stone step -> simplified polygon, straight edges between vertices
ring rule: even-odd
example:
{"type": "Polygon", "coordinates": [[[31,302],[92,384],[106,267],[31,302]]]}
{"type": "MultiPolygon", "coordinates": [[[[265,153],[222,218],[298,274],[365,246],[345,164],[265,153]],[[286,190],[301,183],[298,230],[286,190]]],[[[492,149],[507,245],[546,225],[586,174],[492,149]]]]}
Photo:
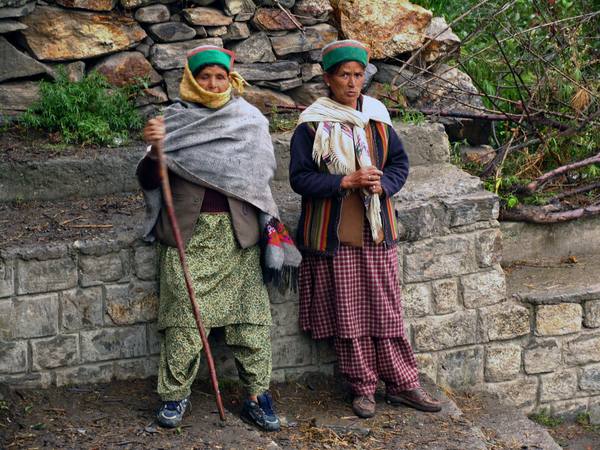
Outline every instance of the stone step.
{"type": "Polygon", "coordinates": [[[517,262],[506,267],[507,276],[507,294],[520,301],[537,305],[544,305],[566,303],[577,303],[600,299],[600,254],[586,255],[555,260],[533,260],[517,262]]]}
{"type": "Polygon", "coordinates": [[[484,401],[485,407],[477,411],[476,416],[473,421],[473,430],[475,434],[485,436],[486,449],[492,450],[498,448],[540,449],[549,450],[561,450],[561,448],[554,440],[545,428],[529,419],[521,412],[502,404],[497,400],[487,396],[484,401]],[[501,444],[509,444],[510,447],[496,447],[501,444]]]}
{"type": "Polygon", "coordinates": [[[468,174],[455,166],[448,163],[434,163],[436,164],[419,165],[411,167],[408,179],[404,187],[396,197],[401,203],[418,202],[426,202],[436,200],[443,200],[472,195],[482,195],[486,198],[494,198],[493,194],[489,193],[484,190],[483,182],[477,177],[468,174]]]}
{"type": "Polygon", "coordinates": [[[582,255],[587,255],[600,253],[600,241],[599,237],[600,223],[600,215],[596,215],[558,223],[540,224],[521,222],[502,222],[501,227],[504,237],[504,248],[503,261],[508,264],[515,261],[539,258],[554,260],[559,260],[573,255],[578,258],[582,255]]]}
{"type": "Polygon", "coordinates": [[[135,167],[144,154],[145,149],[141,147],[130,148],[106,149],[99,150],[97,156],[81,158],[73,157],[58,157],[46,160],[38,160],[17,164],[0,164],[0,202],[40,200],[47,201],[63,199],[72,195],[83,197],[90,197],[135,191],[138,187],[134,174],[135,167]]]}

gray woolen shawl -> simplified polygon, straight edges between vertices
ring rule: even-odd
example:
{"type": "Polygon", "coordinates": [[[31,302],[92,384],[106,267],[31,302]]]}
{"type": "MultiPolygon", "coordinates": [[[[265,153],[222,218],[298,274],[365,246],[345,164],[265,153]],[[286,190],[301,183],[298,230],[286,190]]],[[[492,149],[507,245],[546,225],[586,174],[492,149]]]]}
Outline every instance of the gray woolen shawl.
{"type": "MultiPolygon", "coordinates": [[[[276,169],[276,163],[267,120],[258,109],[246,102],[242,97],[232,97],[226,104],[217,108],[209,108],[178,99],[165,110],[164,117],[166,128],[166,135],[163,143],[168,169],[190,182],[213,189],[229,197],[250,203],[262,211],[260,219],[262,229],[271,216],[278,218],[278,208],[272,196],[270,185],[276,169]]],[[[161,188],[150,190],[143,190],[147,208],[143,239],[152,243],[155,239],[152,230],[159,216],[162,205],[162,195],[161,188]]]]}

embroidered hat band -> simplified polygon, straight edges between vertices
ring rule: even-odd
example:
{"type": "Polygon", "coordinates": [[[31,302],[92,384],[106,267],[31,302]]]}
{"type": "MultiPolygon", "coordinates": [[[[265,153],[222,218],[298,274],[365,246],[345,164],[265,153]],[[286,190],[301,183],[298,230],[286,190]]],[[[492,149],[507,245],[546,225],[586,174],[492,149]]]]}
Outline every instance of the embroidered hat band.
{"type": "Polygon", "coordinates": [[[369,61],[370,51],[360,42],[352,40],[346,40],[333,43],[323,48],[322,57],[323,69],[326,71],[336,64],[346,61],[357,61],[361,63],[366,67],[369,61]]]}
{"type": "Polygon", "coordinates": [[[236,54],[235,52],[214,46],[207,45],[205,46],[197,47],[189,53],[187,60],[190,71],[194,73],[198,68],[204,64],[219,64],[230,70],[232,69],[236,54]]]}

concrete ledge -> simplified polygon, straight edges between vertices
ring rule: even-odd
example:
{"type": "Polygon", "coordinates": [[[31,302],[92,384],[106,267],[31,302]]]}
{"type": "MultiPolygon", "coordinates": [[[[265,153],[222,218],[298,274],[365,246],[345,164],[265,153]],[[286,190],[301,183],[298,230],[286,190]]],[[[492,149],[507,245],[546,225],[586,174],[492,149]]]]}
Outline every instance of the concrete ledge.
{"type": "Polygon", "coordinates": [[[600,299],[600,255],[581,256],[576,263],[558,263],[554,262],[517,265],[508,268],[510,275],[507,280],[508,290],[508,295],[520,301],[536,305],[547,305],[563,303],[579,303],[583,301],[600,299]]]}
{"type": "MultiPolygon", "coordinates": [[[[135,191],[138,187],[134,174],[136,165],[144,154],[145,146],[115,149],[100,149],[97,156],[92,158],[75,158],[59,157],[45,161],[35,161],[13,165],[5,164],[0,167],[0,202],[41,200],[57,200],[73,195],[88,197],[135,191]]],[[[425,124],[421,125],[394,123],[394,127],[401,136],[413,167],[425,164],[439,164],[448,163],[449,159],[448,139],[442,126],[438,124],[425,124]]],[[[293,132],[272,135],[272,139],[277,163],[277,169],[274,179],[278,181],[288,180],[290,142],[293,132]]],[[[446,184],[452,184],[453,180],[446,180],[446,184]]],[[[454,195],[451,191],[446,195],[454,195]]],[[[472,183],[468,185],[473,189],[472,183]]]]}
{"type": "Polygon", "coordinates": [[[16,201],[19,197],[23,201],[40,200],[56,200],[65,198],[71,195],[76,195],[82,197],[90,197],[125,192],[131,192],[137,189],[137,182],[134,176],[134,168],[145,152],[142,148],[109,149],[107,154],[101,154],[105,150],[100,150],[97,158],[88,159],[68,158],[59,158],[13,165],[9,164],[0,165],[0,202],[16,201]]]}
{"type": "Polygon", "coordinates": [[[600,214],[575,220],[552,224],[534,224],[523,222],[501,222],[501,229],[504,236],[504,251],[503,262],[508,263],[515,261],[541,258],[556,261],[573,255],[578,258],[582,255],[600,254],[600,214]]]}

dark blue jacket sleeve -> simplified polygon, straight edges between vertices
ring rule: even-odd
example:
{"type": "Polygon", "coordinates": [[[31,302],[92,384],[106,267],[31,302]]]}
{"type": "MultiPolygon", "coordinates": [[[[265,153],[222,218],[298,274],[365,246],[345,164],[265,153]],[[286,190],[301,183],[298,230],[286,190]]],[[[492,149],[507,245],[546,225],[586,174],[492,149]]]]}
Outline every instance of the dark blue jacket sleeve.
{"type": "Polygon", "coordinates": [[[383,174],[381,178],[381,185],[385,195],[380,195],[383,199],[391,197],[401,190],[405,183],[409,172],[409,163],[408,156],[401,140],[395,131],[392,126],[388,126],[389,133],[388,154],[386,163],[383,169],[383,174]]]}
{"type": "Polygon", "coordinates": [[[327,173],[319,172],[319,168],[312,156],[312,152],[314,141],[314,135],[307,123],[302,123],[296,129],[291,141],[290,152],[291,152],[289,173],[290,177],[290,183],[293,190],[300,195],[315,198],[327,198],[331,197],[342,196],[344,191],[340,190],[341,183],[344,175],[334,175],[327,173]]]}

